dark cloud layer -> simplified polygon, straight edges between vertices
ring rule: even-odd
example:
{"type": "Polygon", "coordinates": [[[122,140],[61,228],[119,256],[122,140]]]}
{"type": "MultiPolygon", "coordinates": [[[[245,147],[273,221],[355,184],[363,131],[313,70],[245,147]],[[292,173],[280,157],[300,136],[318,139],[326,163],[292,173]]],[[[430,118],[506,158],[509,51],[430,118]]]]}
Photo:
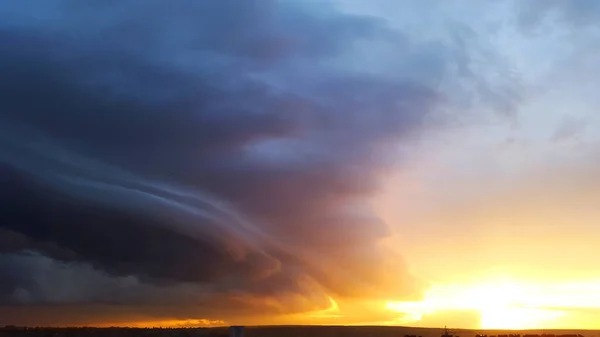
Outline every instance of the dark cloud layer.
{"type": "Polygon", "coordinates": [[[438,98],[435,91],[400,75],[378,76],[354,64],[355,41],[374,41],[403,47],[408,39],[374,18],[341,14],[331,7],[301,2],[249,1],[219,1],[152,1],[52,2],[23,1],[0,4],[0,245],[0,299],[6,311],[10,306],[79,305],[92,306],[98,318],[101,305],[131,306],[131,312],[162,312],[166,316],[241,314],[253,310],[283,310],[262,303],[260,299],[277,298],[290,312],[328,306],[327,294],[342,296],[405,296],[415,291],[400,259],[377,245],[389,228],[375,216],[364,199],[377,190],[377,173],[391,164],[382,153],[392,141],[401,139],[419,126],[438,98]]]}

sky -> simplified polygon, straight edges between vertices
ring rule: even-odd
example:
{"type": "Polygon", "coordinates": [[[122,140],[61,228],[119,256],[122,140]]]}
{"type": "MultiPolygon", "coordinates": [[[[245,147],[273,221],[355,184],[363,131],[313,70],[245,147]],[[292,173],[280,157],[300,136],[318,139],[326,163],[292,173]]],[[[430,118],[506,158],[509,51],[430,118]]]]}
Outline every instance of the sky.
{"type": "Polygon", "coordinates": [[[242,324],[371,324],[469,328],[600,328],[600,266],[599,257],[600,141],[600,78],[600,2],[593,0],[443,0],[282,0],[132,1],[23,0],[0,2],[0,325],[188,326],[242,324]]]}

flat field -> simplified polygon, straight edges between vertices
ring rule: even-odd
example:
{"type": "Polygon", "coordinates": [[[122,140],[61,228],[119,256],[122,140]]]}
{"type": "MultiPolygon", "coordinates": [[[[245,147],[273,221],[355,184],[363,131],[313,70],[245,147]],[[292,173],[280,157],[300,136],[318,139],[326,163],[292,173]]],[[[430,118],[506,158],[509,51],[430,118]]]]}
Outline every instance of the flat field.
{"type": "MultiPolygon", "coordinates": [[[[253,326],[245,328],[245,337],[403,337],[407,335],[412,335],[424,337],[439,337],[443,332],[443,328],[423,328],[380,326],[253,326]]],[[[10,327],[8,328],[0,328],[0,337],[224,337],[228,335],[228,327],[212,328],[185,328],[171,329],[149,328],[145,329],[139,328],[20,328],[10,327]]],[[[496,335],[505,334],[579,334],[585,337],[600,337],[600,330],[477,330],[451,329],[451,333],[458,337],[474,337],[478,334],[496,335]]]]}

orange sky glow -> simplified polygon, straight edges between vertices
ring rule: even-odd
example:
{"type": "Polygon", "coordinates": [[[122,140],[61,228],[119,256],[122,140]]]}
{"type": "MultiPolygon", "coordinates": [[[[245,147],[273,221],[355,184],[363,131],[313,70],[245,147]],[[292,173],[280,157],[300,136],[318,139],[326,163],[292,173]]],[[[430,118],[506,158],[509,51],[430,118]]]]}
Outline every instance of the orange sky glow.
{"type": "MultiPolygon", "coordinates": [[[[462,180],[462,194],[432,197],[436,189],[429,186],[423,176],[437,172],[435,160],[420,160],[416,167],[384,178],[389,188],[373,201],[380,215],[390,224],[398,224],[399,232],[381,244],[403,255],[411,273],[421,284],[419,298],[407,300],[329,298],[329,308],[290,315],[242,319],[235,322],[252,325],[269,324],[399,325],[421,327],[448,327],[482,329],[600,329],[600,272],[595,268],[600,251],[596,240],[600,231],[591,225],[598,211],[586,206],[600,194],[579,183],[586,175],[570,166],[554,168],[562,179],[556,179],[556,172],[541,171],[540,167],[532,167],[530,171],[510,178],[510,186],[501,181],[482,185],[477,181],[462,180]],[[577,212],[583,222],[565,232],[564,226],[573,218],[573,212],[577,212]],[[478,229],[454,236],[453,229],[457,224],[478,229]],[[578,207],[564,202],[565,193],[579,202],[578,207]],[[400,223],[421,224],[410,230],[400,230],[400,223]],[[562,192],[551,195],[545,194],[548,189],[562,192]],[[528,176],[528,184],[521,183],[528,176]]],[[[159,325],[172,326],[193,325],[194,321],[145,322],[137,324],[146,326],[159,325]]],[[[204,320],[195,325],[225,325],[232,322],[204,320]]]]}
{"type": "Polygon", "coordinates": [[[146,327],[206,327],[236,325],[383,325],[462,329],[600,329],[600,0],[581,1],[519,0],[308,0],[82,1],[13,1],[0,1],[0,101],[0,325],[119,326],[146,327]]]}

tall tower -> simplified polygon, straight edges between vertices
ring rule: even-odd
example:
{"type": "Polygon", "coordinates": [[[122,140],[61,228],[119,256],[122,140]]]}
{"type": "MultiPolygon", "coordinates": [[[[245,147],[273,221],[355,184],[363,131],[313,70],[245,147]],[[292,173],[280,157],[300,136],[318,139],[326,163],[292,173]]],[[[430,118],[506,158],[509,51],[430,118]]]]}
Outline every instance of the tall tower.
{"type": "Polygon", "coordinates": [[[457,337],[450,334],[446,326],[444,328],[444,333],[440,336],[443,337],[457,337]]]}

